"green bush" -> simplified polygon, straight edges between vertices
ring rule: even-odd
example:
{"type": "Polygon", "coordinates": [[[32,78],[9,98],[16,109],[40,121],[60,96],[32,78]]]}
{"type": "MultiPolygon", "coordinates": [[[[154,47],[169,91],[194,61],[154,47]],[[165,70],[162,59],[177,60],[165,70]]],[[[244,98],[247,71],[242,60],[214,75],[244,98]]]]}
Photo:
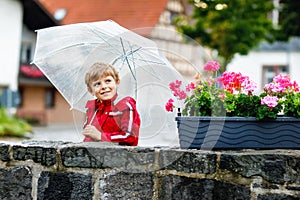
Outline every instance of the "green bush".
{"type": "Polygon", "coordinates": [[[28,123],[21,119],[14,117],[9,117],[6,112],[6,110],[2,107],[0,107],[0,136],[7,136],[24,137],[27,132],[32,132],[32,126],[28,123]]]}

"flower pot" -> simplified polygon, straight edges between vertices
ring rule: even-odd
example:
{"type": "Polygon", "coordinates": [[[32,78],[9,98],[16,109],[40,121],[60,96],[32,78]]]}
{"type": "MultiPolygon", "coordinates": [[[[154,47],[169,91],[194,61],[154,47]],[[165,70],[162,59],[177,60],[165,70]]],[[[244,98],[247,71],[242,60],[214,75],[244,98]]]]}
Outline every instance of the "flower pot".
{"type": "Polygon", "coordinates": [[[300,118],[282,117],[272,120],[268,120],[258,121],[253,117],[185,117],[181,116],[176,118],[180,143],[180,147],[186,149],[300,149],[300,118]]]}

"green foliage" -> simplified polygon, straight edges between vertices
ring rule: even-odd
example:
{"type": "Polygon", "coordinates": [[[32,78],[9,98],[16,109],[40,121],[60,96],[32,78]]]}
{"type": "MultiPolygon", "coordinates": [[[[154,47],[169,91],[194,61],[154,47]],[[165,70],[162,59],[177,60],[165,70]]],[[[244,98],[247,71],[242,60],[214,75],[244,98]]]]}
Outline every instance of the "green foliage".
{"type": "MultiPolygon", "coordinates": [[[[257,110],[256,117],[258,120],[265,119],[276,119],[281,111],[283,110],[283,101],[279,101],[277,106],[271,108],[265,105],[261,105],[260,102],[260,98],[257,106],[257,110]]],[[[262,98],[268,94],[265,92],[261,94],[260,97],[261,98],[262,98]]]]}
{"type": "Polygon", "coordinates": [[[190,16],[181,16],[174,20],[177,26],[179,31],[191,37],[203,45],[217,50],[219,55],[225,59],[225,66],[233,57],[235,53],[246,54],[262,40],[267,40],[272,41],[273,37],[272,34],[273,30],[272,22],[267,16],[273,9],[272,1],[268,1],[254,0],[250,1],[244,0],[201,0],[194,8],[193,14],[190,16]]]}
{"type": "Polygon", "coordinates": [[[284,107],[284,114],[285,116],[300,117],[300,93],[289,93],[289,94],[285,96],[284,107]]]}
{"type": "Polygon", "coordinates": [[[185,105],[184,109],[182,113],[185,116],[217,116],[240,117],[254,117],[258,120],[267,119],[274,119],[278,117],[278,113],[283,110],[283,104],[285,104],[285,116],[294,117],[300,117],[300,93],[297,93],[297,98],[293,95],[289,96],[291,98],[284,101],[280,101],[276,107],[272,108],[261,104],[261,100],[267,93],[262,93],[261,95],[243,94],[245,93],[232,94],[226,91],[226,95],[222,98],[224,91],[216,87],[208,88],[210,87],[196,87],[195,94],[187,97],[185,101],[185,105]],[[298,106],[294,105],[297,101],[298,106]],[[294,110],[297,109],[297,112],[294,110]]]}
{"type": "Polygon", "coordinates": [[[227,116],[232,116],[247,117],[251,117],[256,116],[257,110],[257,105],[261,104],[260,103],[260,99],[258,96],[250,95],[242,94],[244,93],[238,94],[233,94],[227,93],[225,100],[226,108],[227,112],[227,116]]]}
{"type": "MultiPolygon", "coordinates": [[[[208,72],[207,77],[203,79],[202,74],[197,74],[194,81],[184,86],[182,91],[182,82],[177,80],[171,83],[170,84],[170,88],[174,96],[180,100],[185,99],[184,104],[184,108],[182,114],[185,116],[194,116],[247,117],[254,117],[258,120],[269,119],[276,119],[277,117],[282,115],[288,117],[300,117],[300,86],[296,81],[292,81],[289,75],[285,74],[280,74],[274,77],[272,81],[264,86],[263,91],[259,94],[254,94],[257,87],[256,83],[251,80],[248,76],[245,76],[238,72],[231,72],[227,71],[223,72],[221,76],[216,75],[219,68],[219,63],[214,61],[209,61],[204,65],[204,69],[208,72]]],[[[175,107],[173,99],[169,99],[166,105],[166,110],[170,112],[175,107]]]]}
{"type": "Polygon", "coordinates": [[[214,84],[210,85],[206,82],[202,81],[193,92],[195,93],[185,99],[185,108],[184,108],[182,113],[183,115],[196,116],[220,116],[225,115],[225,110],[224,103],[221,97],[222,92],[223,91],[214,84]]]}
{"type": "Polygon", "coordinates": [[[275,36],[277,40],[286,41],[292,36],[300,36],[300,28],[299,24],[300,20],[300,1],[298,0],[280,0],[281,7],[280,11],[279,20],[279,25],[278,29],[275,33],[275,36]]]}
{"type": "Polygon", "coordinates": [[[0,107],[0,136],[7,136],[24,137],[25,133],[28,132],[32,132],[32,127],[26,122],[22,120],[15,117],[9,117],[3,107],[0,107]]]}
{"type": "MultiPolygon", "coordinates": [[[[217,116],[240,117],[254,117],[258,120],[269,119],[275,119],[279,116],[294,117],[300,117],[300,95],[299,88],[295,81],[291,86],[291,82],[286,76],[281,77],[277,75],[271,84],[276,85],[279,87],[273,91],[268,88],[272,86],[266,87],[264,91],[259,95],[255,95],[249,90],[247,94],[241,87],[239,90],[224,90],[223,88],[219,87],[216,81],[210,78],[208,80],[203,80],[196,83],[196,86],[192,93],[186,97],[184,108],[182,114],[185,116],[217,116]],[[265,100],[276,96],[276,105],[272,106],[265,103],[265,100]],[[283,88],[281,84],[287,85],[283,88]],[[274,82],[276,77],[278,82],[274,82]],[[281,87],[281,91],[277,90],[281,87]]],[[[230,85],[234,88],[234,83],[238,89],[240,87],[238,83],[233,80],[230,85]]],[[[272,100],[268,100],[269,104],[272,100]]]]}
{"type": "Polygon", "coordinates": [[[226,96],[225,101],[227,113],[227,116],[251,117],[256,117],[257,120],[266,119],[273,119],[277,118],[279,112],[283,109],[282,102],[279,102],[277,106],[272,108],[269,107],[261,104],[261,100],[265,95],[266,97],[266,93],[265,92],[260,95],[249,95],[241,93],[242,94],[232,94],[228,93],[226,96]]]}

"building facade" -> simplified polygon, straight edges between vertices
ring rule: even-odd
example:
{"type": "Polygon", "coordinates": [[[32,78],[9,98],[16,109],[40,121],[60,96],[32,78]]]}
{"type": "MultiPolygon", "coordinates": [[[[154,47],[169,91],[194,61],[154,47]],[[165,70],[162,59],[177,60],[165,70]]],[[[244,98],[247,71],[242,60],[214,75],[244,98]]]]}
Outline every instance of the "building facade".
{"type": "Polygon", "coordinates": [[[227,68],[228,71],[232,71],[239,72],[250,77],[257,85],[260,91],[263,89],[264,85],[272,81],[273,77],[281,73],[284,74],[289,74],[291,79],[297,81],[300,85],[300,76],[299,78],[300,70],[299,62],[300,58],[300,38],[296,37],[292,37],[288,42],[276,42],[272,44],[265,43],[261,43],[257,49],[252,50],[249,54],[244,56],[237,54],[227,68]]]}
{"type": "Polygon", "coordinates": [[[31,0],[0,0],[0,26],[3,28],[0,34],[0,39],[1,43],[0,50],[0,58],[4,61],[1,67],[0,80],[0,86],[1,106],[5,106],[10,115],[16,114],[18,116],[33,120],[41,124],[46,124],[50,122],[70,122],[72,119],[72,113],[65,113],[69,106],[59,93],[55,90],[53,86],[40,71],[30,64],[32,60],[34,53],[36,41],[36,35],[35,30],[52,26],[58,25],[58,23],[37,1],[31,0]]]}

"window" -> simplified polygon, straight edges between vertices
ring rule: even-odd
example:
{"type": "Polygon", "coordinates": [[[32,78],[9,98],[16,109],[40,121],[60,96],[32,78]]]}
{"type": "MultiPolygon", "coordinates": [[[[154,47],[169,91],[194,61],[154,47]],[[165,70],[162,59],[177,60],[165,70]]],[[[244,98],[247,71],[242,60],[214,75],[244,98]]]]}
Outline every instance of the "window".
{"type": "Polygon", "coordinates": [[[5,99],[4,92],[6,88],[5,87],[1,87],[0,85],[0,107],[4,106],[5,104],[5,99]]]}
{"type": "Polygon", "coordinates": [[[22,87],[20,87],[19,90],[20,101],[19,102],[19,108],[22,108],[23,106],[24,92],[24,88],[22,87]]]}
{"type": "Polygon", "coordinates": [[[14,91],[6,87],[0,87],[0,106],[11,108],[11,107],[16,108],[20,107],[21,103],[21,99],[20,94],[18,91],[14,91]]]}
{"type": "Polygon", "coordinates": [[[54,105],[55,100],[54,102],[55,98],[55,90],[52,88],[47,88],[45,92],[45,104],[46,108],[53,108],[55,104],[54,105]]]}
{"type": "Polygon", "coordinates": [[[168,25],[174,25],[174,20],[180,13],[184,13],[184,8],[182,3],[180,2],[182,1],[176,0],[171,0],[169,1],[168,1],[166,9],[168,13],[168,18],[170,19],[167,19],[168,25]]]}
{"type": "Polygon", "coordinates": [[[174,20],[179,14],[179,13],[172,11],[170,11],[170,21],[171,25],[176,25],[174,24],[174,20]]]}
{"type": "Polygon", "coordinates": [[[23,42],[25,43],[22,43],[21,50],[21,56],[20,54],[21,63],[25,64],[29,64],[31,61],[33,56],[32,53],[33,53],[32,50],[32,44],[27,42],[23,42]]]}
{"type": "Polygon", "coordinates": [[[265,65],[267,66],[263,66],[263,80],[262,82],[264,86],[266,84],[272,82],[273,78],[279,74],[282,73],[282,74],[286,74],[287,72],[287,67],[283,65],[265,65]]]}

